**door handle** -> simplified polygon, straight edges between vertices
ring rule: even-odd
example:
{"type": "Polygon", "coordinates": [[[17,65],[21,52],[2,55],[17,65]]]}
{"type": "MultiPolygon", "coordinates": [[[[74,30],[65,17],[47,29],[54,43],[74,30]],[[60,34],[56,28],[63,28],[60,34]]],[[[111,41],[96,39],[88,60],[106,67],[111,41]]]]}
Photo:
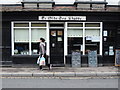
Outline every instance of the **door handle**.
{"type": "Polygon", "coordinates": [[[55,47],[55,43],[52,43],[52,47],[55,47]]]}

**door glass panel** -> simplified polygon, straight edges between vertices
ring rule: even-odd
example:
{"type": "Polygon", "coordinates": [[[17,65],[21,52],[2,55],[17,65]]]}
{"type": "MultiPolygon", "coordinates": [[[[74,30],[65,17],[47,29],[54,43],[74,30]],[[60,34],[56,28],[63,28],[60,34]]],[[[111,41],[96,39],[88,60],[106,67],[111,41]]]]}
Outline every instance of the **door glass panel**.
{"type": "Polygon", "coordinates": [[[63,35],[63,32],[62,31],[58,31],[58,35],[61,36],[63,35]]]}
{"type": "Polygon", "coordinates": [[[56,31],[51,31],[51,36],[56,36],[56,31]]]}
{"type": "Polygon", "coordinates": [[[62,41],[62,37],[58,37],[58,41],[62,41]]]}

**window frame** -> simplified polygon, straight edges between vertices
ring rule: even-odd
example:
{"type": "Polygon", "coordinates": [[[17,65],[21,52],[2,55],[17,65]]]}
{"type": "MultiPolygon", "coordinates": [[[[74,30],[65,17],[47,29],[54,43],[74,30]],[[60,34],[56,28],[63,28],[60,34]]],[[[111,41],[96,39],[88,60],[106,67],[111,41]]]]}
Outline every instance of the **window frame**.
{"type": "MultiPolygon", "coordinates": [[[[102,47],[103,43],[102,43],[102,39],[104,38],[102,37],[102,32],[103,30],[102,30],[103,28],[102,27],[103,27],[103,23],[102,22],[67,22],[68,25],[69,23],[74,23],[74,24],[76,23],[77,24],[77,23],[82,23],[83,24],[82,26],[84,27],[67,27],[67,31],[68,29],[74,28],[74,29],[83,29],[83,35],[82,36],[83,37],[83,43],[82,44],[83,44],[83,55],[85,55],[85,45],[87,44],[85,43],[85,38],[86,36],[85,36],[85,31],[86,29],[99,29],[100,31],[99,31],[100,33],[99,34],[100,34],[100,41],[99,41],[100,46],[99,46],[99,55],[102,55],[102,48],[103,46],[102,47]],[[86,24],[92,24],[92,23],[94,24],[94,23],[97,24],[97,23],[100,24],[99,27],[87,27],[85,26],[86,24]]],[[[68,36],[67,37],[68,38],[68,36]]],[[[67,40],[68,40],[68,39],[67,40]]],[[[67,41],[68,42],[68,41],[67,41]]],[[[67,48],[68,48],[68,47],[67,48]]]]}
{"type": "MultiPolygon", "coordinates": [[[[44,22],[44,21],[41,22],[41,21],[13,21],[11,22],[11,37],[12,39],[11,39],[11,46],[12,46],[11,52],[12,52],[12,56],[23,56],[22,54],[19,54],[17,55],[17,54],[14,54],[14,44],[15,44],[15,41],[14,40],[16,39],[14,38],[14,33],[16,32],[14,31],[15,29],[21,29],[21,28],[28,29],[29,30],[29,42],[28,42],[29,43],[29,48],[28,49],[29,49],[29,54],[28,55],[38,55],[38,54],[32,54],[32,51],[31,51],[32,50],[32,33],[31,32],[32,32],[32,28],[39,28],[39,29],[45,29],[46,35],[47,35],[47,28],[49,28],[47,27],[47,22],[44,22]],[[14,26],[15,23],[28,23],[29,24],[28,27],[16,27],[14,26]],[[45,23],[46,25],[45,27],[32,27],[32,23],[45,23]]],[[[46,36],[46,37],[48,37],[46,36]]],[[[21,42],[20,42],[21,43],[21,42]]],[[[25,55],[24,56],[25,56],[25,55]]]]}

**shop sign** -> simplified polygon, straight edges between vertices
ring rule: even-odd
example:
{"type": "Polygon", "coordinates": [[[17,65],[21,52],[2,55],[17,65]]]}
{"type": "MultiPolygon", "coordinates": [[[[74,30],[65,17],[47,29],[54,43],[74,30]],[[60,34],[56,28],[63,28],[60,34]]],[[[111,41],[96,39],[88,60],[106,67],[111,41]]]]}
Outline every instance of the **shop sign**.
{"type": "Polygon", "coordinates": [[[86,16],[39,16],[39,20],[75,20],[82,21],[86,21],[86,16]]]}

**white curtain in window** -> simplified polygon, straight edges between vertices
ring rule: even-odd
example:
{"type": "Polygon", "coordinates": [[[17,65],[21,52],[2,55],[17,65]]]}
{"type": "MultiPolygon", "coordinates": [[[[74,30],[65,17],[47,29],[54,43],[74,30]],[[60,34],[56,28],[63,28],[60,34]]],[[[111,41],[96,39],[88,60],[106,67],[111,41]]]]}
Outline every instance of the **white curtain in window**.
{"type": "Polygon", "coordinates": [[[15,42],[29,42],[29,29],[19,28],[20,29],[15,29],[14,32],[14,36],[15,42]]]}
{"type": "Polygon", "coordinates": [[[46,41],[46,29],[41,29],[43,28],[39,29],[41,28],[37,29],[39,28],[35,28],[31,30],[33,31],[30,33],[32,33],[31,37],[32,35],[31,39],[32,37],[32,42],[39,42],[40,38],[44,38],[46,41]]]}
{"type": "Polygon", "coordinates": [[[83,30],[81,29],[68,29],[68,37],[82,37],[83,35],[83,30]]]}
{"type": "Polygon", "coordinates": [[[100,36],[100,30],[96,30],[92,29],[94,30],[90,29],[86,29],[88,30],[85,30],[85,36],[100,36]]]}

